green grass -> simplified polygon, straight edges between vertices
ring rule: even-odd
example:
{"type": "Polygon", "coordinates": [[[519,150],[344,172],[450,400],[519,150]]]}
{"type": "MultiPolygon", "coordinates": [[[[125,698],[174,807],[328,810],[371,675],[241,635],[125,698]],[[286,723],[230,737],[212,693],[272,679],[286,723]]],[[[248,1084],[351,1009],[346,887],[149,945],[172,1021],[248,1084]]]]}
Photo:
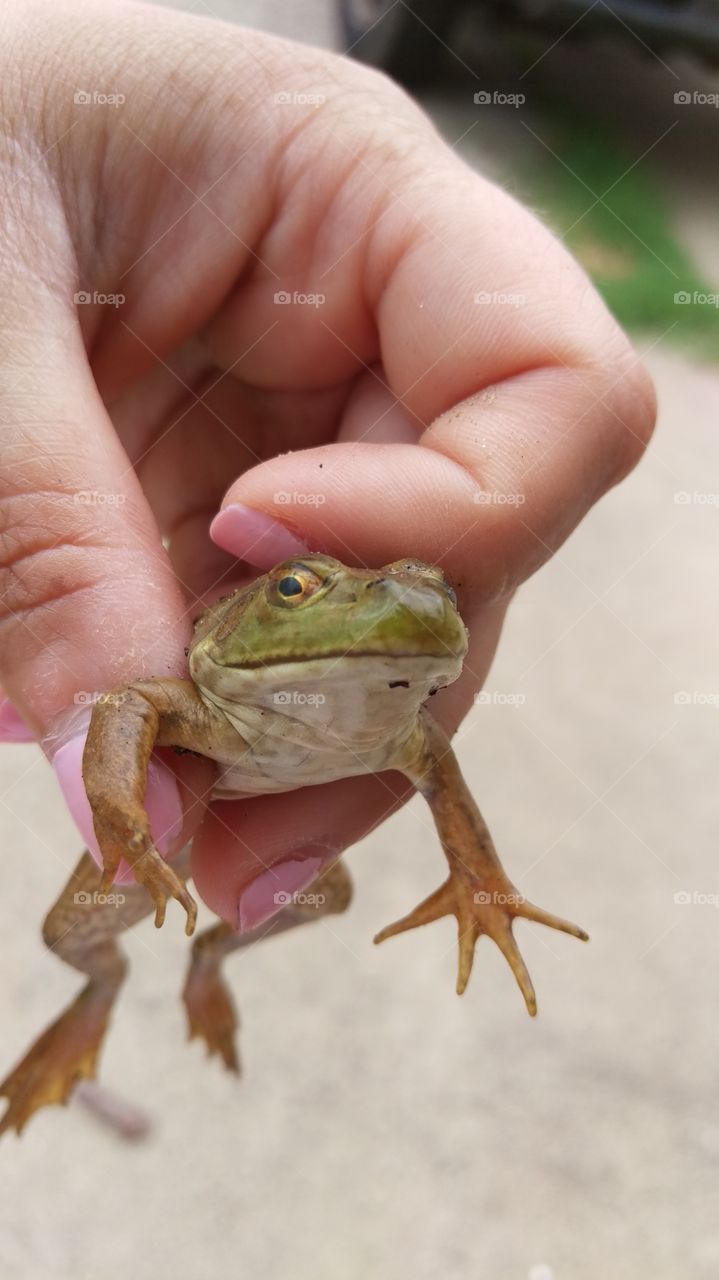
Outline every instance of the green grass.
{"type": "Polygon", "coordinates": [[[535,171],[519,176],[520,194],[557,231],[591,276],[608,305],[622,325],[635,334],[659,336],[666,333],[666,341],[688,348],[698,359],[719,359],[719,307],[695,302],[685,305],[674,302],[675,293],[717,294],[719,288],[701,277],[691,258],[675,235],[657,178],[652,175],[650,159],[644,160],[628,172],[633,161],[605,128],[587,116],[567,119],[554,112],[543,120],[542,136],[556,154],[545,153],[535,171]],[[595,195],[603,198],[595,204],[595,195]]]}

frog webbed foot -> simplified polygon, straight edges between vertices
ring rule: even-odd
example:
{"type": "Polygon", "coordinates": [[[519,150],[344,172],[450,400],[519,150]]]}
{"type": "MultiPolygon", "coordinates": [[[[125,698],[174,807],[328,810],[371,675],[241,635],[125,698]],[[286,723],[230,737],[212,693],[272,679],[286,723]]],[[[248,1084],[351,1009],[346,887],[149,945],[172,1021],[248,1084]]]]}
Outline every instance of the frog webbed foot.
{"type": "Polygon", "coordinates": [[[0,1121],[0,1135],[14,1128],[19,1135],[34,1112],[49,1104],[66,1104],[79,1081],[94,1079],[100,1050],[106,1033],[110,1013],[122,979],[123,970],[119,969],[117,978],[113,980],[90,980],[75,1000],[38,1039],[15,1068],[0,1084],[0,1095],[8,1100],[8,1106],[0,1121]]]}
{"type": "Polygon", "coordinates": [[[462,874],[453,870],[446,882],[406,916],[383,929],[374,939],[375,943],[451,914],[457,919],[459,953],[457,993],[462,994],[466,988],[472,968],[476,943],[479,937],[484,934],[493,939],[507,960],[525,1000],[528,1012],[534,1017],[537,1009],[534,987],[512,932],[513,920],[518,917],[538,922],[586,941],[589,937],[581,928],[528,902],[505,877],[495,874],[491,881],[482,881],[469,874],[462,874]]]}
{"type": "Polygon", "coordinates": [[[243,941],[227,923],[221,922],[195,938],[192,948],[191,960],[182,994],[188,1025],[188,1039],[198,1038],[205,1043],[209,1056],[218,1055],[228,1070],[240,1074],[240,1066],[236,1045],[238,1019],[233,999],[221,972],[221,964],[226,954],[243,941]]]}

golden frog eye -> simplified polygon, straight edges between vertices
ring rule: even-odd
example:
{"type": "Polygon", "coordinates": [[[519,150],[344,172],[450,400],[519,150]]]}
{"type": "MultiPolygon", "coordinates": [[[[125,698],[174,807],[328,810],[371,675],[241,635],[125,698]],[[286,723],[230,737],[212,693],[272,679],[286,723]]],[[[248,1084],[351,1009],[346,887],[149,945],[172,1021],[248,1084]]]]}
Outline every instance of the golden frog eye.
{"type": "Polygon", "coordinates": [[[289,564],[271,583],[271,593],[277,603],[292,607],[296,606],[312,598],[323,584],[323,579],[316,574],[312,570],[301,564],[293,565],[289,564]]]}

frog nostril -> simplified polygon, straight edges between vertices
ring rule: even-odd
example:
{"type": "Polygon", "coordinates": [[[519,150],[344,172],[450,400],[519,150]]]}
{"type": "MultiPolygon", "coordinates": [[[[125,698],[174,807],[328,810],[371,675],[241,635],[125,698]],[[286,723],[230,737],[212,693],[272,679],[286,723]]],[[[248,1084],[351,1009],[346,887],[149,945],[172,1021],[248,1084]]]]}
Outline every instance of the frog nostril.
{"type": "Polygon", "coordinates": [[[383,585],[387,580],[384,578],[376,578],[368,581],[365,585],[365,589],[369,589],[375,587],[383,585]]]}

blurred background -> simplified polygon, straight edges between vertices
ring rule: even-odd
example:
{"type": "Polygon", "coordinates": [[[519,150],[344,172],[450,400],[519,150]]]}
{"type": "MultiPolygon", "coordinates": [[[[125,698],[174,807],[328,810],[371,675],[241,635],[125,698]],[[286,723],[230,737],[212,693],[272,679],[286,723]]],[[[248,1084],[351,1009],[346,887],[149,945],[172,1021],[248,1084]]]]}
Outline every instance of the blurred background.
{"type": "MultiPolygon", "coordinates": [[[[77,1103],[36,1116],[20,1142],[7,1137],[0,1148],[0,1274],[13,1280],[165,1280],[243,1274],[277,1280],[656,1280],[715,1280],[719,1273],[718,943],[719,679],[717,668],[719,249],[719,9],[715,3],[499,3],[405,0],[199,0],[181,6],[351,53],[391,71],[418,97],[452,147],[532,207],[577,254],[644,355],[659,391],[660,424],[649,454],[634,476],[600,503],[557,556],[524,587],[513,605],[487,691],[459,734],[458,755],[510,872],[529,896],[588,927],[590,946],[523,925],[517,931],[539,994],[540,1017],[530,1022],[497,949],[480,944],[472,984],[461,1002],[454,994],[455,926],[447,920],[374,950],[370,937],[436,885],[442,858],[417,799],[349,855],[357,893],[350,913],[235,956],[227,967],[241,1007],[244,1078],[240,1086],[185,1042],[179,991],[187,949],[176,912],[159,938],[147,923],[126,939],[133,967],[103,1059],[103,1080],[154,1116],[153,1132],[140,1144],[123,1143],[77,1103]]],[[[3,1073],[77,989],[78,979],[42,949],[38,926],[76,857],[77,838],[38,750],[24,745],[0,754],[0,815],[4,853],[1,1012],[3,1073]]]]}

